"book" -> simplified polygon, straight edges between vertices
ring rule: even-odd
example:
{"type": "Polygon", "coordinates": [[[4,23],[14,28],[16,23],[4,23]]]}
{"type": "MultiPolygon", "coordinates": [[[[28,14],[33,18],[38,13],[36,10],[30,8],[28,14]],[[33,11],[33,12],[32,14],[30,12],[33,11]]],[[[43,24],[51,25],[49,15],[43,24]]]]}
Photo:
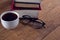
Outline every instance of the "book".
{"type": "Polygon", "coordinates": [[[27,10],[25,9],[35,10],[39,10],[40,8],[40,3],[36,3],[24,2],[14,2],[14,5],[15,9],[21,9],[19,10],[23,9],[27,10]]]}
{"type": "Polygon", "coordinates": [[[21,7],[32,8],[39,8],[39,4],[32,4],[20,3],[15,3],[15,7],[21,7]]]}
{"type": "MultiPolygon", "coordinates": [[[[22,2],[21,0],[17,1],[18,0],[13,0],[12,3],[12,9],[17,10],[41,10],[40,3],[38,2],[39,3],[35,2],[22,2]]],[[[23,1],[24,1],[25,0],[23,0],[23,1]]]]}

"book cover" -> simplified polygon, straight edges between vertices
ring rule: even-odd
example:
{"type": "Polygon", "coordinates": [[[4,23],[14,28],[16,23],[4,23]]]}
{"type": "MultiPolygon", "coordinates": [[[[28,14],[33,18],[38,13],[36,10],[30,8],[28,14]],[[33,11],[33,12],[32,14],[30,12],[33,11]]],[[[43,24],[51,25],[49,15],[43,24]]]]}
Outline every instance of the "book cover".
{"type": "Polygon", "coordinates": [[[40,3],[38,2],[39,3],[35,2],[24,2],[20,1],[12,0],[12,9],[17,10],[41,10],[40,3]]]}

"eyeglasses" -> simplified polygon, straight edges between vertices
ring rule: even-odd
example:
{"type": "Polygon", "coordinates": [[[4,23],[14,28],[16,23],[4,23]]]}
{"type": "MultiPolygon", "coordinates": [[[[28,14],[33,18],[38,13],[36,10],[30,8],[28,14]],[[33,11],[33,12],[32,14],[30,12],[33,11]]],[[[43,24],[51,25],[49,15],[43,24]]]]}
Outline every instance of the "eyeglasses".
{"type": "Polygon", "coordinates": [[[34,27],[38,29],[43,27],[44,28],[46,27],[44,26],[45,24],[43,21],[37,18],[32,18],[31,16],[27,15],[23,15],[21,19],[20,17],[20,23],[25,24],[23,25],[27,25],[30,24],[35,26],[37,27],[34,27]]]}

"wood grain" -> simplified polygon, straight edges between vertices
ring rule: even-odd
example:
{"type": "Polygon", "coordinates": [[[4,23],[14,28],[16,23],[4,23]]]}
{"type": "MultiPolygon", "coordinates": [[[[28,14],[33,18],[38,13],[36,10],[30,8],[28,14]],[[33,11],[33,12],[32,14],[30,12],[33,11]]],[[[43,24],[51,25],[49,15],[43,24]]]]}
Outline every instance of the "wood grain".
{"type": "Polygon", "coordinates": [[[46,37],[42,40],[60,40],[60,26],[57,28],[46,37]]]}
{"type": "MultiPolygon", "coordinates": [[[[48,38],[49,35],[50,35],[50,33],[54,32],[56,30],[56,28],[58,28],[60,26],[60,0],[44,0],[42,1],[41,6],[42,7],[42,10],[39,12],[39,16],[38,17],[39,17],[39,19],[42,19],[47,24],[45,25],[46,28],[42,28],[42,29],[34,29],[34,28],[32,28],[32,26],[29,26],[29,25],[24,25],[20,23],[19,24],[16,29],[13,29],[13,30],[6,30],[5,28],[4,29],[0,22],[0,40],[42,40],[46,38],[48,38]]],[[[4,7],[4,9],[0,10],[0,14],[8,9],[11,9],[9,8],[10,6],[4,7]]],[[[55,35],[56,37],[58,37],[58,35],[55,35]]],[[[53,33],[54,35],[55,33],[53,33]]],[[[58,40],[58,38],[56,38],[58,40]]],[[[58,32],[58,30],[57,31],[58,32]]],[[[60,30],[60,29],[59,29],[60,30]]],[[[60,35],[60,34],[59,34],[60,35]]],[[[59,37],[60,37],[60,36],[59,37]]],[[[52,39],[51,40],[52,40],[52,39]]]]}

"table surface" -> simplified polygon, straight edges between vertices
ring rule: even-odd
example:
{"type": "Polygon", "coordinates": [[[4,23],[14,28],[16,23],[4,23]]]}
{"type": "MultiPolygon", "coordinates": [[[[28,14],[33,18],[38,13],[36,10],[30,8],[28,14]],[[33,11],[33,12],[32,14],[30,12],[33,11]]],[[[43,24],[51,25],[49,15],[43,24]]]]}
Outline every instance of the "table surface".
{"type": "Polygon", "coordinates": [[[4,28],[3,27],[0,23],[0,40],[41,40],[45,38],[50,32],[56,28],[54,25],[46,28],[44,29],[45,28],[39,29],[35,29],[31,27],[33,26],[25,25],[24,25],[20,23],[17,27],[18,28],[16,28],[12,30],[8,30],[4,28]]]}
{"type": "MultiPolygon", "coordinates": [[[[39,19],[41,19],[46,23],[45,27],[47,28],[37,29],[32,28],[32,26],[26,25],[24,25],[20,23],[18,24],[20,25],[16,26],[18,27],[12,30],[6,30],[1,24],[0,22],[0,40],[43,40],[44,39],[52,32],[57,28],[60,26],[60,8],[59,3],[60,5],[60,0],[43,0],[41,4],[42,9],[39,14],[39,19]]],[[[10,6],[6,6],[8,7],[3,8],[5,9],[1,8],[0,10],[0,14],[5,11],[8,10],[9,10],[10,6]]],[[[59,37],[58,39],[58,35],[54,35],[57,37],[56,39],[57,40],[57,39],[60,40],[60,39],[59,37]]],[[[54,32],[54,34],[55,34],[55,33],[54,32]]],[[[60,34],[59,33],[59,35],[60,35],[60,34]]],[[[47,40],[47,39],[46,38],[46,40],[47,40]]]]}

